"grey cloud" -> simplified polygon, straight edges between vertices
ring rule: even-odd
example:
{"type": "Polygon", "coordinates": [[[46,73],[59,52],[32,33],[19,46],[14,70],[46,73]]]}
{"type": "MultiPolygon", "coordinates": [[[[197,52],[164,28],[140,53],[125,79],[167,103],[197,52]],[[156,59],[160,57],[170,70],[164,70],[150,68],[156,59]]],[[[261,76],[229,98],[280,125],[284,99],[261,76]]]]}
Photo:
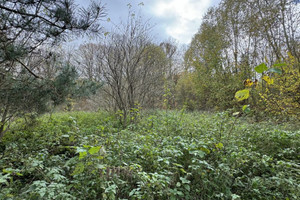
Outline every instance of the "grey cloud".
{"type": "MultiPolygon", "coordinates": [[[[154,5],[157,5],[157,3],[165,2],[169,3],[174,0],[113,0],[102,0],[102,2],[105,6],[107,11],[107,18],[111,19],[110,23],[106,22],[105,21],[103,25],[108,32],[111,28],[112,23],[119,24],[120,20],[125,21],[128,15],[128,3],[132,4],[132,8],[135,12],[141,10],[144,20],[150,19],[150,23],[154,25],[153,30],[153,34],[157,43],[167,39],[172,36],[166,31],[171,28],[169,27],[173,27],[180,22],[179,16],[177,16],[175,12],[164,14],[164,16],[156,16],[153,12],[154,5]],[[138,6],[140,2],[144,2],[144,6],[138,6]]],[[[185,23],[189,27],[185,27],[185,29],[190,32],[194,29],[196,29],[192,26],[197,26],[201,23],[195,19],[185,23]]],[[[77,3],[81,5],[88,4],[86,3],[90,1],[82,0],[76,0],[77,3]]],[[[182,33],[182,38],[193,38],[189,33],[182,33]]],[[[221,0],[211,0],[210,5],[217,5],[221,0]]],[[[189,0],[190,3],[198,3],[199,5],[199,0],[189,0]]],[[[186,43],[186,41],[178,41],[182,43],[186,43]]]]}

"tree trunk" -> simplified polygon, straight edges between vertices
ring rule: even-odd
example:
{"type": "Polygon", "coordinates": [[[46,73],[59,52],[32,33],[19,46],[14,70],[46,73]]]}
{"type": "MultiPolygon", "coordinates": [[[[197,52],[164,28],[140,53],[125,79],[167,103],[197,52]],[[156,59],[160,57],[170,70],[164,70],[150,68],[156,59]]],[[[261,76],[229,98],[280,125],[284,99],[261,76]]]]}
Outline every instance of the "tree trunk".
{"type": "Polygon", "coordinates": [[[5,132],[4,128],[4,124],[3,123],[0,127],[0,141],[1,141],[3,137],[5,132]]]}

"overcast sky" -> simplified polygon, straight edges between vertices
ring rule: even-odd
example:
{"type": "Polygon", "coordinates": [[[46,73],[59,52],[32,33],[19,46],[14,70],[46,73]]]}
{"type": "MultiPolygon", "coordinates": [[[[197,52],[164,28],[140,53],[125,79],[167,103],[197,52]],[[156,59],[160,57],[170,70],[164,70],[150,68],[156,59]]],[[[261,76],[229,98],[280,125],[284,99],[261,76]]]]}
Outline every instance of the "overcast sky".
{"type": "MultiPolygon", "coordinates": [[[[200,26],[202,17],[210,6],[217,5],[221,0],[101,0],[102,4],[104,4],[107,11],[107,18],[110,18],[113,23],[118,24],[120,20],[126,19],[128,12],[128,4],[130,3],[135,11],[141,10],[142,14],[145,19],[150,19],[150,21],[154,26],[152,33],[157,41],[162,41],[167,39],[171,37],[175,39],[182,44],[188,44],[191,40],[193,36],[197,31],[200,26]],[[139,6],[142,1],[143,6],[139,6]]],[[[84,0],[77,0],[75,1],[81,4],[86,4],[90,1],[84,0]]],[[[109,30],[109,23],[105,23],[104,26],[109,30]]]]}

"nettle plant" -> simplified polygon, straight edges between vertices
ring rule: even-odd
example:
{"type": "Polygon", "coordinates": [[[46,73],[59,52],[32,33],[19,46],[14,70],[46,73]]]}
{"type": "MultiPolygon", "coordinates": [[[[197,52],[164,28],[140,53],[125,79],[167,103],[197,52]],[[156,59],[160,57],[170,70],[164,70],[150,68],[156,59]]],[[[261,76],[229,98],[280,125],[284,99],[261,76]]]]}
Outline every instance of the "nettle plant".
{"type": "MultiPolygon", "coordinates": [[[[267,92],[269,91],[268,87],[274,84],[274,74],[282,74],[282,70],[280,68],[287,65],[285,63],[281,63],[275,64],[272,67],[268,68],[266,64],[262,63],[254,68],[256,72],[260,74],[261,80],[261,84],[259,87],[259,81],[256,79],[253,81],[249,79],[245,80],[244,83],[245,89],[237,91],[235,94],[235,98],[240,102],[240,101],[247,100],[251,95],[253,98],[253,103],[255,104],[257,103],[252,93],[260,88],[262,92],[259,92],[260,97],[264,91],[267,92]]],[[[251,109],[249,104],[247,104],[242,106],[242,109],[243,113],[247,114],[251,112],[251,109]]],[[[236,112],[232,115],[239,115],[240,113],[241,112],[236,112]]]]}

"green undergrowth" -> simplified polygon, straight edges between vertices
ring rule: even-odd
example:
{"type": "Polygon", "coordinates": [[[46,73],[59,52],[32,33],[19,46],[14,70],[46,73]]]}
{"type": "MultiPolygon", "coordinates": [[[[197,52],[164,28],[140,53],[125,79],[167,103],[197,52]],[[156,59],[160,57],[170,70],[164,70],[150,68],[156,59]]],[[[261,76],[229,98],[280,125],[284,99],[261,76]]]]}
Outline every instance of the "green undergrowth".
{"type": "Polygon", "coordinates": [[[45,115],[27,125],[21,121],[15,124],[0,144],[0,199],[65,199],[191,199],[195,200],[222,199],[274,199],[295,200],[300,198],[300,130],[286,124],[258,123],[252,124],[245,122],[243,118],[233,118],[226,112],[216,114],[188,113],[181,111],[152,111],[141,115],[140,119],[136,123],[122,129],[116,117],[104,112],[86,113],[87,112],[57,113],[50,115],[45,115]]]}

